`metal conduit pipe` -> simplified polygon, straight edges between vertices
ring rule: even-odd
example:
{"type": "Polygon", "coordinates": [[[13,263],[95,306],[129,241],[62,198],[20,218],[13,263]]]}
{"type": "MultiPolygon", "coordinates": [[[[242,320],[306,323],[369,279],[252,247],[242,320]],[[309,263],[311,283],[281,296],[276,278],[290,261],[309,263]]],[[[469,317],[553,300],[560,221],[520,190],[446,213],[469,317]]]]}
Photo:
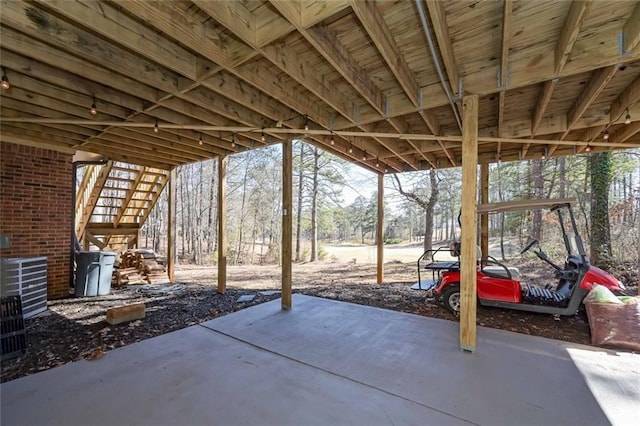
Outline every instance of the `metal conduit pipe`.
{"type": "Polygon", "coordinates": [[[438,75],[446,95],[452,108],[460,130],[462,132],[462,125],[461,118],[449,85],[443,73],[435,48],[431,35],[431,30],[422,4],[422,0],[416,0],[416,4],[427,40],[438,75]]]}

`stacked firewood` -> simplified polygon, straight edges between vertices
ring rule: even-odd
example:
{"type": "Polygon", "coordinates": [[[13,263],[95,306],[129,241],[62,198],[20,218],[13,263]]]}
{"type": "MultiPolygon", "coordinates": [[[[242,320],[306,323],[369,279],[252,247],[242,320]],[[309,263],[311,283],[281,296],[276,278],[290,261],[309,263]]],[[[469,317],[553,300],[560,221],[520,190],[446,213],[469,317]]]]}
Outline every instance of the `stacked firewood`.
{"type": "Polygon", "coordinates": [[[153,250],[145,249],[132,249],[122,252],[118,268],[114,270],[112,278],[112,285],[118,286],[130,284],[158,283],[163,282],[168,282],[166,267],[163,263],[164,258],[157,257],[153,250]]]}

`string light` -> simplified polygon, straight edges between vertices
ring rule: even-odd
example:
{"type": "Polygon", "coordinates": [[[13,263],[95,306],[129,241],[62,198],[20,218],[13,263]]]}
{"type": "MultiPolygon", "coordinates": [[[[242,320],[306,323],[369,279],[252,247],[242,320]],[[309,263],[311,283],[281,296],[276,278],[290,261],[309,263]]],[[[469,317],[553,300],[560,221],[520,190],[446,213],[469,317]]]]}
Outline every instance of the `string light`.
{"type": "Polygon", "coordinates": [[[93,98],[92,104],[90,110],[91,115],[96,115],[98,111],[97,110],[95,96],[93,98]]]}
{"type": "Polygon", "coordinates": [[[588,144],[585,149],[586,152],[590,152],[591,150],[591,148],[589,144],[588,144]]]}
{"type": "Polygon", "coordinates": [[[2,89],[7,90],[10,88],[10,84],[8,80],[8,78],[6,74],[6,70],[3,66],[2,71],[1,85],[2,89]]]}
{"type": "Polygon", "coordinates": [[[333,137],[333,132],[331,132],[331,135],[330,144],[333,145],[335,144],[334,135],[333,137]]]}
{"type": "Polygon", "coordinates": [[[235,134],[232,134],[232,138],[231,147],[234,148],[235,148],[236,145],[235,140],[235,134]]]}
{"type": "Polygon", "coordinates": [[[631,118],[628,108],[627,109],[627,113],[625,119],[624,124],[627,125],[631,123],[631,118]]]}
{"type": "Polygon", "coordinates": [[[365,161],[366,159],[366,150],[363,154],[362,159],[362,161],[365,161]]]}
{"type": "Polygon", "coordinates": [[[308,131],[309,129],[309,122],[308,117],[306,114],[304,117],[304,127],[305,131],[308,131]]]}
{"type": "Polygon", "coordinates": [[[547,150],[545,147],[541,157],[542,160],[546,159],[547,155],[547,150]]]}
{"type": "Polygon", "coordinates": [[[199,139],[198,141],[199,145],[203,145],[203,141],[202,134],[200,134],[199,139]]]}
{"type": "Polygon", "coordinates": [[[388,168],[385,167],[384,172],[387,173],[388,172],[388,168]]]}
{"type": "Polygon", "coordinates": [[[159,132],[158,121],[156,118],[155,122],[154,129],[153,129],[155,133],[158,133],[159,132]]]}
{"type": "Polygon", "coordinates": [[[378,159],[376,159],[376,163],[375,166],[378,167],[380,166],[380,164],[378,159]]]}
{"type": "Polygon", "coordinates": [[[350,154],[353,153],[353,149],[351,144],[350,143],[348,151],[350,154]]]}
{"type": "Polygon", "coordinates": [[[261,141],[264,142],[265,142],[266,138],[265,139],[264,128],[262,128],[261,137],[261,141]]]}
{"type": "Polygon", "coordinates": [[[608,140],[610,136],[608,130],[605,130],[603,135],[603,139],[606,140],[608,140]]]}

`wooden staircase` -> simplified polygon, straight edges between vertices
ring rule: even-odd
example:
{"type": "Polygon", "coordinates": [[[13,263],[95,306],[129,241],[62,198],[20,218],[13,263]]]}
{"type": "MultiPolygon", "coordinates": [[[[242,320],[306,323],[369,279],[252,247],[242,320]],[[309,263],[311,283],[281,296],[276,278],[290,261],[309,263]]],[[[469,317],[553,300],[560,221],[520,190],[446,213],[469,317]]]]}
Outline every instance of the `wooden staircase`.
{"type": "Polygon", "coordinates": [[[78,239],[86,250],[92,244],[101,249],[120,250],[136,247],[138,242],[138,233],[160,196],[169,179],[170,171],[110,161],[103,165],[87,165],[77,191],[75,208],[76,212],[75,228],[78,239]]]}

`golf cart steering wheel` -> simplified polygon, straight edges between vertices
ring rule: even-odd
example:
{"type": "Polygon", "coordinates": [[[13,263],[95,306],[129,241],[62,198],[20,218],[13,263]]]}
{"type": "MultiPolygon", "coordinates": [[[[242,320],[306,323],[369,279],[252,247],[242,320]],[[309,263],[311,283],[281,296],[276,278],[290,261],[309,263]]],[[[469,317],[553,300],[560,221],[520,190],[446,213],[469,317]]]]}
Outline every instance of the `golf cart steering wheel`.
{"type": "Polygon", "coordinates": [[[520,253],[521,255],[523,254],[532,248],[538,241],[537,239],[534,239],[522,249],[520,253]]]}

